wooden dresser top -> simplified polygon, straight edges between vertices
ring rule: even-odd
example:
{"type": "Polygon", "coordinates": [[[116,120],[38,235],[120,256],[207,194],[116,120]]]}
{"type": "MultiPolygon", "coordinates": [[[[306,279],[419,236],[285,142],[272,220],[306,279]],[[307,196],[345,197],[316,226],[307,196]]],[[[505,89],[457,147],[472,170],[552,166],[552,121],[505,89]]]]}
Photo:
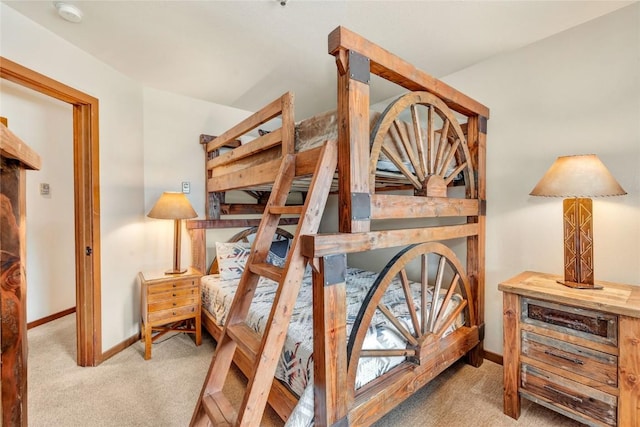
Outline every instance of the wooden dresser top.
{"type": "Polygon", "coordinates": [[[596,285],[602,286],[602,289],[573,289],[556,282],[562,280],[561,276],[530,271],[526,271],[501,283],[497,286],[499,290],[524,296],[548,300],[559,303],[583,307],[633,317],[640,318],[640,286],[601,281],[595,281],[596,285]]]}

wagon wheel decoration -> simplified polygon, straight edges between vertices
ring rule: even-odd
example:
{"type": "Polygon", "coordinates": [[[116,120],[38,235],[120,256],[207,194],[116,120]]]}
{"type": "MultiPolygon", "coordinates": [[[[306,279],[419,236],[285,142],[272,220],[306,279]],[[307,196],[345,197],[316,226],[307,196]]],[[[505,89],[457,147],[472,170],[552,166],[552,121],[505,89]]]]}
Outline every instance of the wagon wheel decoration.
{"type": "Polygon", "coordinates": [[[464,324],[470,327],[477,324],[470,283],[459,260],[451,249],[438,242],[429,242],[407,247],[398,253],[381,272],[365,297],[351,331],[347,348],[348,366],[348,379],[355,389],[357,372],[361,358],[379,358],[402,357],[415,363],[420,363],[420,352],[423,346],[442,337],[460,317],[464,315],[464,324]],[[386,323],[388,331],[397,336],[395,348],[368,348],[365,338],[369,329],[386,323]],[[420,275],[420,282],[411,283],[408,278],[408,267],[414,267],[417,262],[420,275]],[[429,275],[429,266],[436,266],[433,277],[429,275]],[[431,304],[430,293],[436,297],[437,304],[431,304]]]}
{"type": "Polygon", "coordinates": [[[427,92],[410,92],[400,97],[388,106],[379,118],[371,133],[371,148],[369,170],[370,188],[375,188],[376,176],[380,160],[389,160],[395,167],[397,177],[398,173],[413,186],[415,194],[422,196],[447,197],[446,187],[462,173],[468,198],[475,198],[475,188],[473,167],[466,139],[461,127],[453,113],[442,100],[427,92]]]}

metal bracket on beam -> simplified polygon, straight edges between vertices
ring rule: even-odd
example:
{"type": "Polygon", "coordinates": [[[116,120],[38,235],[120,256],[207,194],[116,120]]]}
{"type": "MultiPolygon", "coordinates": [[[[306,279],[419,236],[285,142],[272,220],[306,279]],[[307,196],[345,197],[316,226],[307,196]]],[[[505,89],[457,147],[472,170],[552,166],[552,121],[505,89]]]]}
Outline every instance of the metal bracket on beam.
{"type": "Polygon", "coordinates": [[[486,200],[482,199],[480,199],[479,211],[479,215],[482,216],[486,216],[487,203],[486,200]]]}
{"type": "Polygon", "coordinates": [[[487,131],[487,118],[483,116],[479,116],[478,124],[479,130],[479,132],[486,135],[487,131]]]}
{"type": "Polygon", "coordinates": [[[351,193],[352,220],[369,220],[371,217],[371,197],[369,193],[351,193]]]}
{"type": "Polygon", "coordinates": [[[349,50],[349,77],[354,80],[367,84],[369,84],[370,80],[370,62],[369,58],[362,55],[357,52],[349,50]]]}
{"type": "Polygon", "coordinates": [[[329,286],[334,285],[340,283],[344,283],[346,280],[346,254],[337,254],[323,257],[324,263],[324,285],[329,286]]]}

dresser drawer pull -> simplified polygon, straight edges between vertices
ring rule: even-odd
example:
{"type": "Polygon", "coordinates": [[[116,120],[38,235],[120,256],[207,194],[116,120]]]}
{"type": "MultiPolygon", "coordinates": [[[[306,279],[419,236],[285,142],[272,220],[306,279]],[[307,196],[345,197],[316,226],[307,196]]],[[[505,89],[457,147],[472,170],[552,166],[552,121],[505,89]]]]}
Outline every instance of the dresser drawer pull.
{"type": "Polygon", "coordinates": [[[582,399],[578,397],[565,392],[548,385],[544,385],[544,389],[548,390],[549,391],[560,395],[570,399],[578,403],[582,403],[583,401],[582,399]]]}
{"type": "Polygon", "coordinates": [[[176,297],[176,294],[174,293],[171,295],[174,297],[176,297]]]}
{"type": "Polygon", "coordinates": [[[548,355],[566,360],[575,364],[584,365],[583,361],[578,359],[569,357],[562,354],[556,353],[550,350],[545,350],[544,353],[548,355]]]}

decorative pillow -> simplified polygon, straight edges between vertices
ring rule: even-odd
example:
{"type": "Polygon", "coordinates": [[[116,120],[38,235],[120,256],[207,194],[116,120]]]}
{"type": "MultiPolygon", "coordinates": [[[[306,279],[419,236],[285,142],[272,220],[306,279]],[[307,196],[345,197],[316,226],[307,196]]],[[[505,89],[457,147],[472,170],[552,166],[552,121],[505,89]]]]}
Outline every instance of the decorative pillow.
{"type": "Polygon", "coordinates": [[[220,275],[223,280],[232,280],[239,279],[241,276],[250,253],[251,247],[250,243],[240,242],[229,243],[225,242],[216,242],[216,255],[218,263],[220,275]]]}
{"type": "Polygon", "coordinates": [[[279,240],[273,241],[271,245],[270,250],[267,256],[267,262],[275,266],[280,267],[284,267],[284,266],[291,242],[288,238],[283,240],[279,240]]]}

